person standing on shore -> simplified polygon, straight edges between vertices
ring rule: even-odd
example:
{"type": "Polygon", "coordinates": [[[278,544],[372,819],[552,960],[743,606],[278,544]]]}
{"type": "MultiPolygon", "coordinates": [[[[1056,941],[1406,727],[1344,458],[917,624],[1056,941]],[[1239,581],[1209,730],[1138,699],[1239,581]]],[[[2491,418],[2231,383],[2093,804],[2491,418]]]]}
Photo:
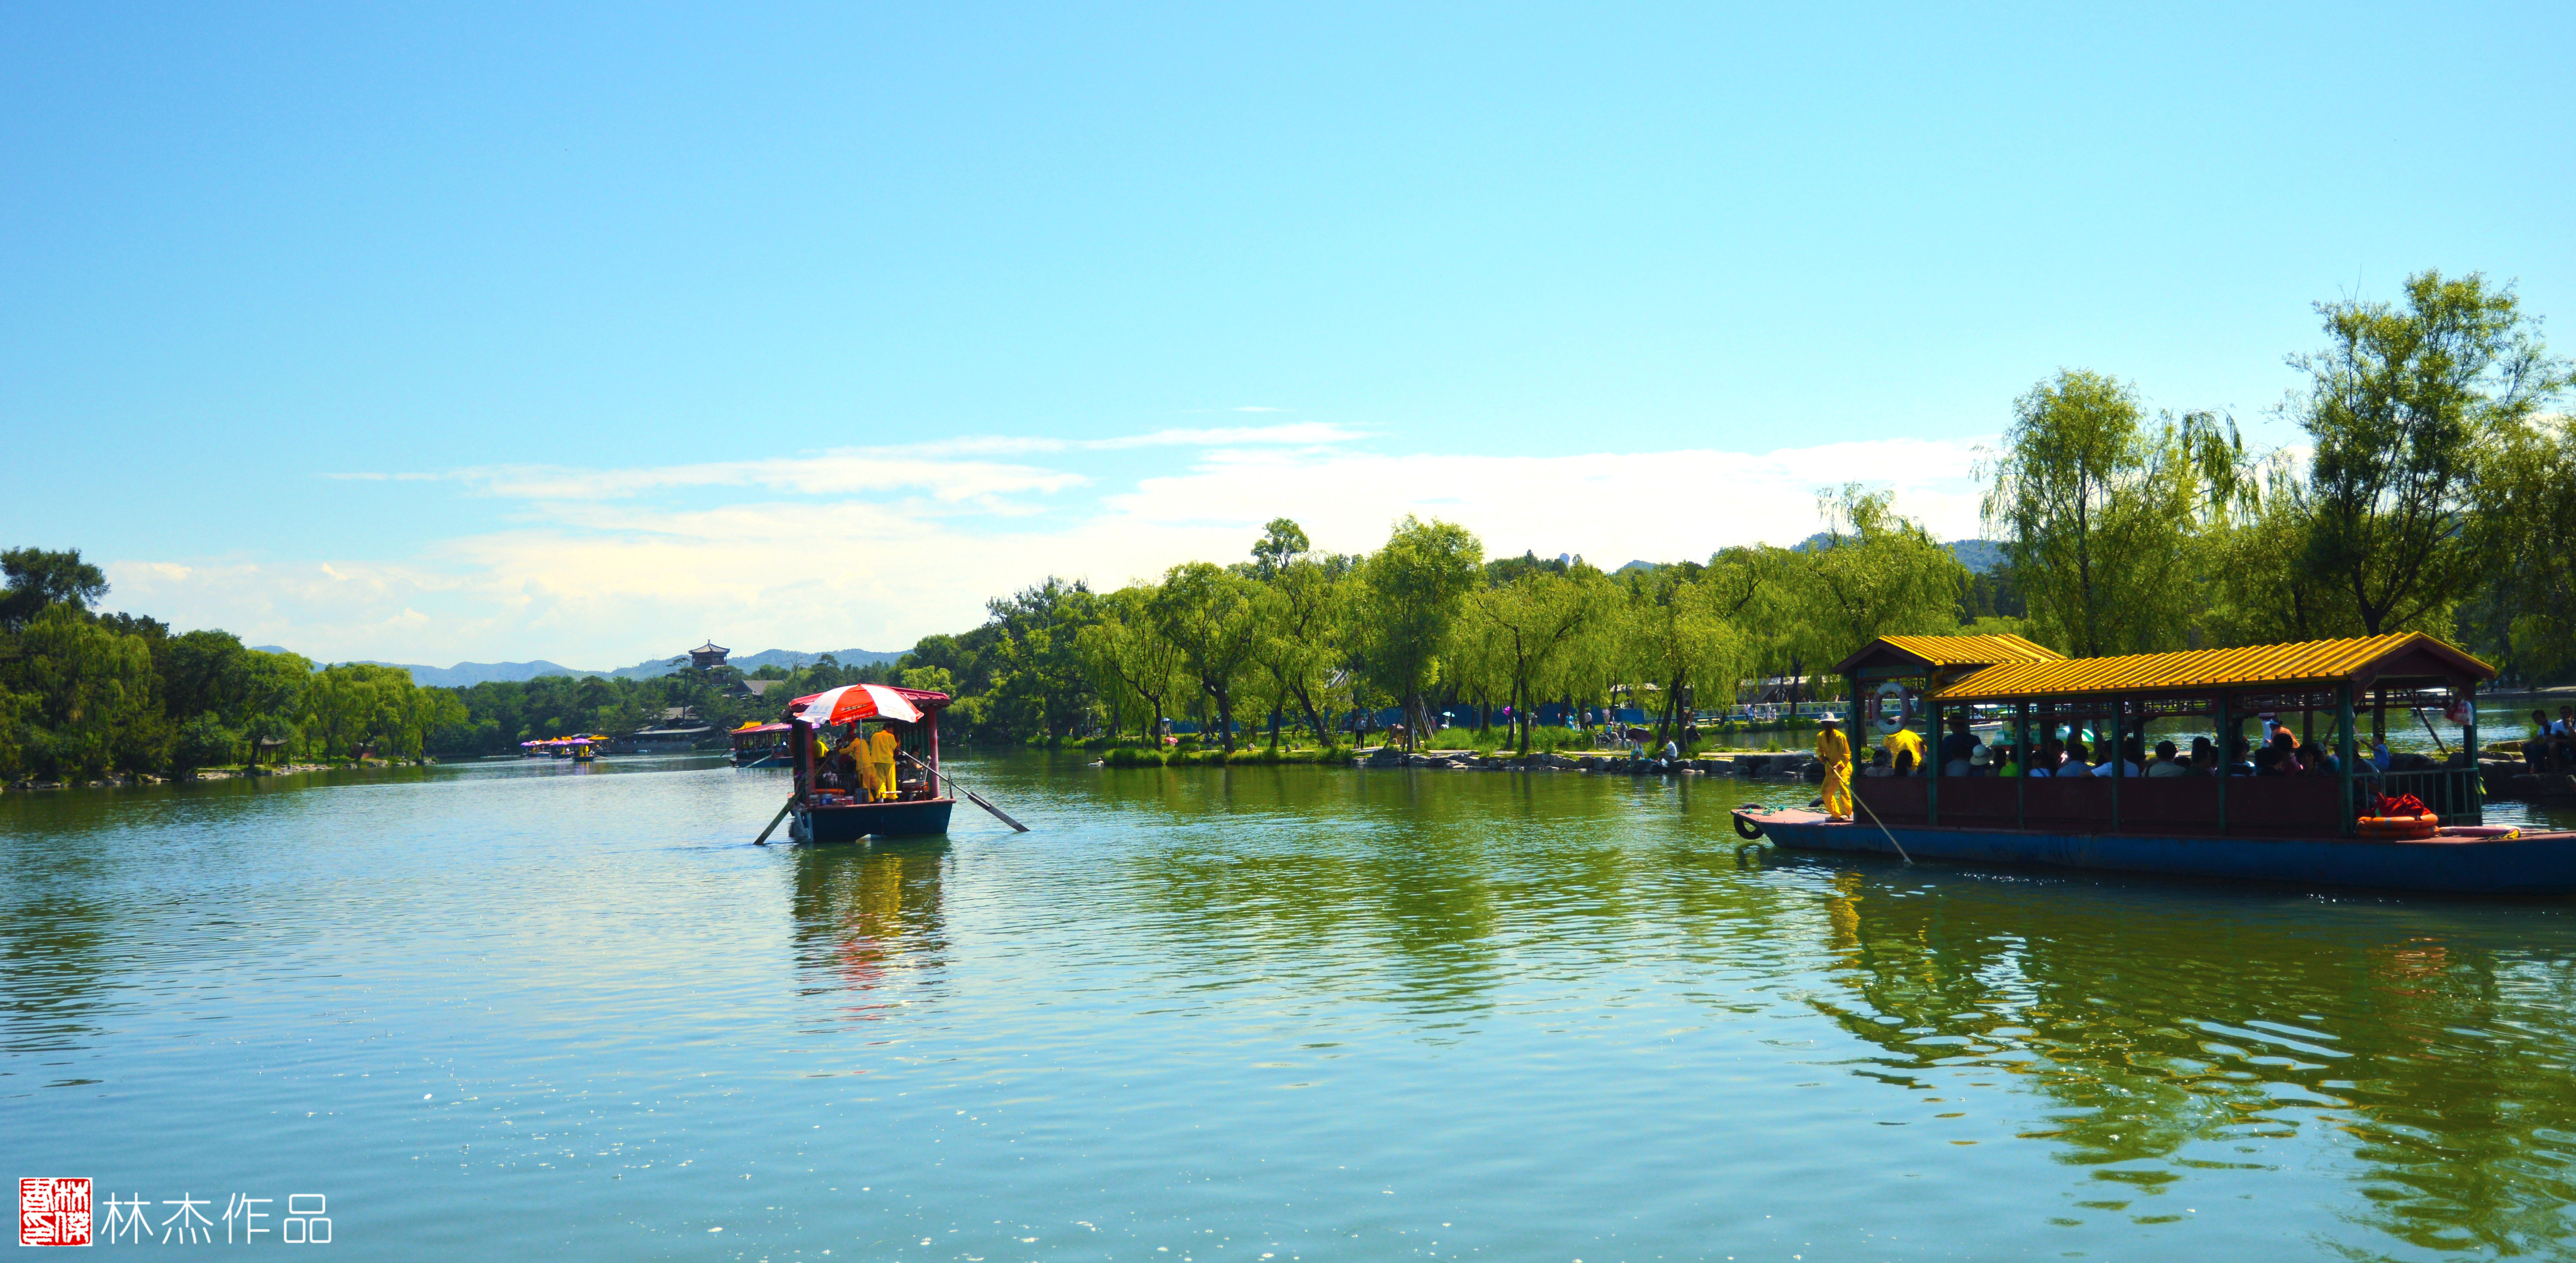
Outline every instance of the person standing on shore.
{"type": "Polygon", "coordinates": [[[1850,744],[1838,727],[1837,717],[1830,710],[1819,717],[1815,752],[1825,767],[1823,798],[1829,821],[1849,821],[1852,813],[1851,785],[1852,769],[1850,744]]]}

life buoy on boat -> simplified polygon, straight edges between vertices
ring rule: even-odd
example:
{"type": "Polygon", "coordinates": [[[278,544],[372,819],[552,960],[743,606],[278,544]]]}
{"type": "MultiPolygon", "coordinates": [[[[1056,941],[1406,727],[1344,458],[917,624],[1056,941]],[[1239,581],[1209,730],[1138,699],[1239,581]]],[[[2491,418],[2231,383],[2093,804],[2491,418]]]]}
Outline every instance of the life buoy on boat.
{"type": "Polygon", "coordinates": [[[1734,827],[1740,837],[1748,841],[1760,840],[1763,835],[1760,826],[1749,819],[1741,809],[1733,814],[1734,827]]]}
{"type": "Polygon", "coordinates": [[[1877,688],[1873,719],[1874,725],[1882,736],[1891,735],[1907,726],[1907,722],[1911,717],[1912,708],[1908,690],[1901,684],[1894,681],[1886,681],[1877,688]],[[1892,698],[1897,702],[1897,714],[1893,717],[1888,716],[1886,702],[1892,698]]]}
{"type": "Polygon", "coordinates": [[[2378,840],[2420,840],[2432,837],[2440,825],[2438,816],[2428,811],[2418,816],[2364,816],[2357,819],[2357,833],[2360,837],[2378,840]]]}

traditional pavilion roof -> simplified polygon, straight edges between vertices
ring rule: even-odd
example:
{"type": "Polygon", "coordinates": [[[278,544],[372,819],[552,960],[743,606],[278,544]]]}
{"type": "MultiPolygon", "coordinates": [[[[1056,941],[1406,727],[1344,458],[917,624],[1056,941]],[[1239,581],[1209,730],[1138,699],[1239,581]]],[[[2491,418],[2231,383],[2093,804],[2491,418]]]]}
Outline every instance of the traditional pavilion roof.
{"type": "Polygon", "coordinates": [[[693,654],[701,654],[710,653],[722,655],[730,653],[729,649],[714,645],[711,639],[700,647],[689,651],[693,654]]]}
{"type": "Polygon", "coordinates": [[[2380,636],[2116,657],[1998,663],[1940,688],[1934,697],[1945,704],[2151,694],[2178,694],[2271,687],[2370,686],[2377,683],[2440,684],[2454,688],[2495,677],[2497,669],[2447,643],[2424,633],[2393,633],[2380,636]]]}
{"type": "Polygon", "coordinates": [[[1846,659],[1834,669],[1838,675],[1876,666],[1915,667],[1927,673],[1941,673],[1963,667],[1987,667],[2004,663],[2062,661],[2064,656],[2021,636],[2006,633],[1950,636],[1881,636],[1846,659]]]}

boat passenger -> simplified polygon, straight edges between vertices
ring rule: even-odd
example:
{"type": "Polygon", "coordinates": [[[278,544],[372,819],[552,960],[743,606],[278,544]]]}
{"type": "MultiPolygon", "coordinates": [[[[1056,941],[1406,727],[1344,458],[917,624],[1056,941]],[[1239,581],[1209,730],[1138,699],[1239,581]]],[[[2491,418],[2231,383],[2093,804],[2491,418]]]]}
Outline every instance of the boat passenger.
{"type": "Polygon", "coordinates": [[[2162,740],[2155,745],[2156,761],[2147,768],[2145,775],[2150,778],[2169,778],[2187,775],[2189,771],[2177,757],[2177,748],[2171,740],[2162,740]]]}
{"type": "Polygon", "coordinates": [[[2025,765],[2024,775],[2034,778],[2050,778],[2063,757],[2062,747],[2058,739],[2052,736],[2044,738],[2034,758],[2025,765]]]}
{"type": "Polygon", "coordinates": [[[1971,753],[1966,763],[1966,775],[1973,777],[1983,777],[1991,775],[1992,753],[1986,745],[1979,744],[1971,753]]]}
{"type": "Polygon", "coordinates": [[[2018,748],[2007,742],[1998,742],[1994,748],[1994,775],[2003,778],[2011,778],[2020,776],[2022,771],[2018,755],[2018,748]]]}
{"type": "Polygon", "coordinates": [[[2281,768],[2282,761],[2282,751],[2277,745],[2267,744],[2256,752],[2254,760],[2255,775],[2259,777],[2276,777],[2284,774],[2281,768]]]}
{"type": "Polygon", "coordinates": [[[1851,766],[1851,748],[1847,739],[1839,730],[1837,717],[1828,710],[1818,718],[1818,733],[1815,752],[1826,769],[1821,791],[1829,821],[1849,821],[1852,815],[1851,766]]]}
{"type": "Polygon", "coordinates": [[[2301,774],[2304,769],[2297,750],[2296,739],[2286,727],[2277,727],[2274,732],[2269,748],[2278,752],[2276,775],[2295,776],[2301,774]]]}
{"type": "Polygon", "coordinates": [[[2533,737],[2522,744],[2528,770],[2536,774],[2550,770],[2551,725],[2545,710],[2536,710],[2532,712],[2533,724],[2533,737]]]}
{"type": "Polygon", "coordinates": [[[1925,746],[1921,736],[1909,728],[1901,727],[1884,737],[1881,748],[1886,751],[1892,761],[1901,754],[1912,754],[1912,760],[1905,765],[1909,767],[1921,764],[1926,756],[1925,746]]]}
{"type": "Polygon", "coordinates": [[[2081,739],[2070,739],[2066,742],[2064,760],[2054,773],[2057,778],[2081,778],[2094,776],[2095,772],[2089,760],[2089,751],[2081,739]]]}
{"type": "Polygon", "coordinates": [[[1891,777],[1898,774],[1891,762],[1888,753],[1883,747],[1873,751],[1869,764],[1861,770],[1861,775],[1874,778],[1891,777]]]}
{"type": "Polygon", "coordinates": [[[1948,721],[1948,732],[1943,736],[1940,746],[1940,763],[1944,775],[1966,775],[1971,754],[1983,745],[1971,731],[1968,716],[1963,712],[1951,714],[1948,721]]]}
{"type": "Polygon", "coordinates": [[[2213,776],[2218,774],[2218,755],[2214,744],[2208,737],[2194,737],[2188,770],[2195,775],[2213,776]]]}
{"type": "Polygon", "coordinates": [[[2384,736],[2375,736],[2369,761],[2376,771],[2385,774],[2393,761],[2393,755],[2384,736]]]}

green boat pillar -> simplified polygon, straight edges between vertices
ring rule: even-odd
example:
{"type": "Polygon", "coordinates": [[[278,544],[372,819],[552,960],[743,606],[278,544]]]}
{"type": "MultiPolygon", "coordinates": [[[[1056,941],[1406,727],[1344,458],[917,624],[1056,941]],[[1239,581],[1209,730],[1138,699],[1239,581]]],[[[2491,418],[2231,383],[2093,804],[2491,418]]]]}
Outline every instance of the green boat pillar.
{"type": "Polygon", "coordinates": [[[2233,733],[2234,720],[2227,695],[2221,692],[2214,701],[2214,720],[2217,731],[2216,741],[2219,764],[2217,772],[2220,782],[2217,793],[2216,831],[2222,835],[2228,831],[2228,799],[2229,783],[2234,774],[2233,733]]]}
{"type": "Polygon", "coordinates": [[[1939,792],[1943,769],[1939,751],[1939,742],[1941,735],[1941,708],[1938,702],[1927,697],[1925,709],[1927,726],[1931,729],[1932,739],[1926,746],[1926,761],[1931,767],[1916,769],[1927,776],[1927,824],[1937,825],[1939,821],[1939,792]]]}
{"type": "Polygon", "coordinates": [[[2111,809],[2111,830],[2115,833],[2120,832],[2122,820],[2122,783],[2124,779],[2125,712],[2127,708],[2125,700],[2114,698],[2111,719],[2111,751],[2109,761],[2112,768],[2111,809]]]}
{"type": "Polygon", "coordinates": [[[2483,824],[2483,779],[2479,762],[2478,732],[2476,702],[2476,682],[2470,680],[2462,694],[2467,707],[2463,728],[2463,749],[2465,754],[2470,822],[2483,824]]]}
{"type": "Polygon", "coordinates": [[[2025,701],[2016,703],[2015,718],[2016,735],[2014,752],[2017,770],[2016,809],[2017,815],[2016,828],[2027,828],[2027,784],[2033,764],[2033,756],[2029,745],[2030,723],[2030,704],[2025,701]]]}
{"type": "Polygon", "coordinates": [[[2354,689],[2348,681],[2337,690],[2337,732],[2341,812],[2339,824],[2342,832],[2349,836],[2357,831],[2357,812],[2354,798],[2355,776],[2355,733],[2356,721],[2354,689]]]}

